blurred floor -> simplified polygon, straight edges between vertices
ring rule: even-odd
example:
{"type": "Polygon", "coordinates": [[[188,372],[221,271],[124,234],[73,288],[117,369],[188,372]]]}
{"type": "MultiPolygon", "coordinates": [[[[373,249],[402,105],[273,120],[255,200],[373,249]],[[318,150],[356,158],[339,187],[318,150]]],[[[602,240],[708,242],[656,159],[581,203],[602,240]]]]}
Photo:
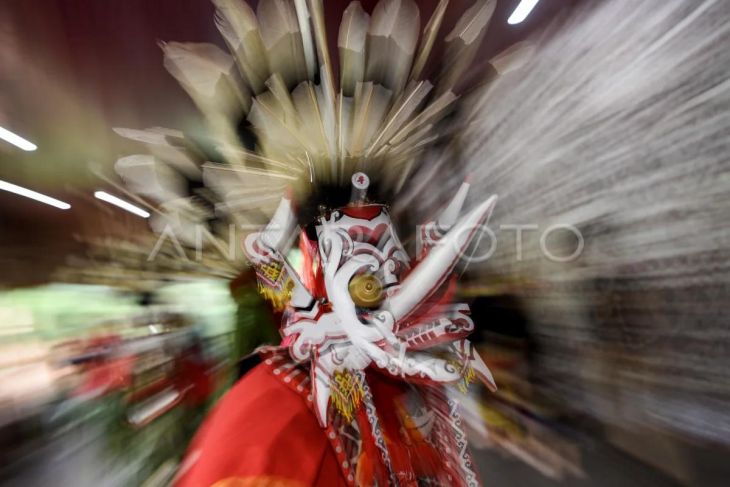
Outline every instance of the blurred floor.
{"type": "MultiPolygon", "coordinates": [[[[591,442],[582,449],[586,477],[555,480],[544,476],[521,461],[490,450],[478,450],[473,453],[484,484],[496,486],[566,487],[600,486],[630,486],[669,487],[682,485],[646,465],[637,461],[604,443],[591,442]]],[[[2,479],[2,485],[36,487],[55,485],[60,486],[90,487],[95,486],[111,487],[127,485],[129,469],[111,470],[104,464],[99,455],[98,432],[81,429],[73,432],[63,439],[49,442],[41,446],[28,458],[18,465],[2,479]]]]}
{"type": "Polygon", "coordinates": [[[605,443],[593,443],[581,450],[586,478],[570,477],[558,480],[549,478],[517,459],[489,450],[476,451],[474,455],[484,484],[494,486],[566,487],[605,486],[631,486],[666,487],[682,485],[650,467],[624,454],[605,443]]]}
{"type": "Polygon", "coordinates": [[[5,471],[0,470],[0,483],[9,486],[74,486],[78,487],[95,486],[112,487],[130,485],[125,481],[135,465],[131,465],[126,469],[112,469],[103,461],[102,432],[97,428],[80,426],[60,437],[39,442],[32,453],[12,465],[5,465],[5,471]]]}

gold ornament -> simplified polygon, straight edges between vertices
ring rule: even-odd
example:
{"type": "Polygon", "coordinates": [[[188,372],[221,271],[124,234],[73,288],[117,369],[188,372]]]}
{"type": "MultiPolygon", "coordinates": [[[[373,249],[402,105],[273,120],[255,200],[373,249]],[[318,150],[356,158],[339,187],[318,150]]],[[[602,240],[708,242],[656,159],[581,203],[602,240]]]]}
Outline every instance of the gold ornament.
{"type": "Polygon", "coordinates": [[[349,292],[356,306],[364,308],[377,308],[382,302],[384,298],[383,287],[381,282],[375,275],[369,274],[360,274],[352,278],[349,284],[349,292]]]}
{"type": "Polygon", "coordinates": [[[359,377],[347,371],[336,371],[332,377],[331,388],[331,393],[332,403],[348,424],[353,420],[353,412],[360,406],[364,393],[363,387],[359,377]]]}

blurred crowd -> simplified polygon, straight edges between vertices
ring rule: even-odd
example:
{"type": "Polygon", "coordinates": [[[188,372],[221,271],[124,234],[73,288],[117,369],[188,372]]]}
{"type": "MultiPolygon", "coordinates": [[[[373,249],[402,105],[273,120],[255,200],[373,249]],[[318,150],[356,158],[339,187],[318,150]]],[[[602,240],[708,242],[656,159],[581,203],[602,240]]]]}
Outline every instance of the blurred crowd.
{"type": "MultiPolygon", "coordinates": [[[[210,407],[229,384],[234,340],[234,302],[211,303],[212,308],[193,313],[172,302],[154,302],[164,292],[133,295],[94,286],[55,285],[31,290],[20,290],[0,296],[3,342],[0,348],[2,387],[0,391],[0,442],[4,460],[0,475],[2,479],[14,483],[22,480],[32,485],[68,484],[99,485],[142,485],[147,479],[168,480],[184,452],[187,444],[210,407]],[[74,295],[73,311],[65,310],[62,301],[74,295]],[[228,318],[211,325],[210,320],[221,320],[221,313],[228,318]]],[[[207,293],[213,301],[220,298],[220,285],[226,291],[225,284],[205,283],[195,294],[207,293]]]]}

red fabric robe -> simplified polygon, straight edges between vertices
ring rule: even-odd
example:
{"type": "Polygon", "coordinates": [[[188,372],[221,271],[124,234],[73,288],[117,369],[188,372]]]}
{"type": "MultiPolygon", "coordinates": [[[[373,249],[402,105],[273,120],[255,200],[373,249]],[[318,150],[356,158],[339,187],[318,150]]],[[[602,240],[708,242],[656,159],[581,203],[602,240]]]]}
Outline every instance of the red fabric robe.
{"type": "Polygon", "coordinates": [[[191,444],[175,483],[176,487],[321,486],[347,486],[340,463],[325,430],[320,427],[305,398],[276,378],[266,364],[260,364],[242,378],[225,396],[206,420],[191,444]]]}
{"type": "Polygon", "coordinates": [[[428,478],[445,485],[464,486],[478,483],[471,470],[458,470],[461,465],[472,465],[457,417],[452,418],[450,410],[444,409],[444,397],[438,398],[438,389],[426,388],[422,391],[433,409],[441,411],[428,442],[413,421],[415,417],[405,412],[403,399],[409,388],[406,384],[373,371],[367,373],[377,417],[379,441],[371,430],[372,421],[363,405],[356,410],[358,429],[335,413],[326,429],[320,426],[315,416],[309,371],[291,361],[286,350],[273,348],[260,352],[263,362],[251,370],[226,394],[201,427],[180,467],[175,485],[179,487],[287,487],[320,486],[389,485],[389,475],[394,475],[401,486],[416,486],[419,479],[428,478]],[[383,463],[381,447],[386,447],[392,472],[383,463]]]}

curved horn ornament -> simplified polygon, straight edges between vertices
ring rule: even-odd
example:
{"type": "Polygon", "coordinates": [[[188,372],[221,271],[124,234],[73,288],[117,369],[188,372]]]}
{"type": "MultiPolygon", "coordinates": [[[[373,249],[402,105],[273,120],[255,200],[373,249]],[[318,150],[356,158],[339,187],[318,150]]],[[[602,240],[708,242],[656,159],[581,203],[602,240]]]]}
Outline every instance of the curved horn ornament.
{"type": "Polygon", "coordinates": [[[293,209],[291,200],[285,197],[280,202],[272,218],[262,231],[249,234],[244,241],[244,251],[253,264],[268,264],[277,259],[276,254],[286,255],[291,246],[296,235],[297,223],[296,215],[293,209]]]}
{"type": "Polygon", "coordinates": [[[498,196],[494,195],[464,216],[439,242],[437,246],[418,264],[401,285],[397,293],[387,299],[384,307],[390,311],[397,323],[404,320],[411,314],[442,285],[463,255],[480,229],[488,220],[496,204],[498,196]]]}

